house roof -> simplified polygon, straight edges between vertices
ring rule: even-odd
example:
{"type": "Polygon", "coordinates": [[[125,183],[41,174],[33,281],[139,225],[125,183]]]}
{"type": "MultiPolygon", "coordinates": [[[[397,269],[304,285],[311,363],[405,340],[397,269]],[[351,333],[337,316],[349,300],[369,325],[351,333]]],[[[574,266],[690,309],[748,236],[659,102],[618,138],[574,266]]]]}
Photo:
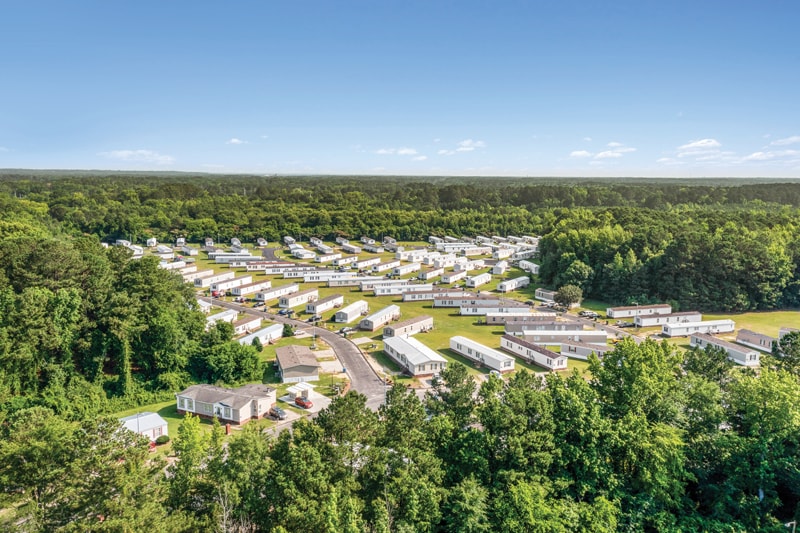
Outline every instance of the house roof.
{"type": "Polygon", "coordinates": [[[267,399],[276,390],[265,385],[257,384],[245,385],[236,389],[231,389],[205,384],[200,384],[191,386],[177,394],[180,396],[204,403],[213,404],[219,403],[232,408],[238,409],[257,399],[267,399]]]}
{"type": "Polygon", "coordinates": [[[308,347],[304,346],[291,345],[276,348],[276,359],[281,369],[286,370],[300,366],[309,366],[318,367],[319,365],[314,355],[308,347]]]}
{"type": "Polygon", "coordinates": [[[603,346],[595,344],[587,343],[571,340],[566,340],[561,342],[562,350],[564,346],[570,346],[579,347],[592,350],[598,353],[604,353],[612,350],[615,348],[612,346],[603,346]]]}
{"type": "Polygon", "coordinates": [[[651,305],[629,306],[613,307],[607,308],[614,311],[634,310],[639,309],[656,309],[671,308],[671,304],[653,304],[651,305]]]}
{"type": "Polygon", "coordinates": [[[447,363],[447,360],[437,352],[412,337],[391,337],[384,340],[384,344],[389,346],[397,352],[402,353],[410,364],[416,366],[433,362],[447,363]]]}
{"type": "Polygon", "coordinates": [[[702,333],[697,333],[690,335],[692,337],[703,340],[711,344],[724,348],[736,351],[742,353],[752,353],[756,351],[754,349],[737,344],[721,339],[710,334],[702,333]]]}
{"type": "Polygon", "coordinates": [[[415,317],[402,321],[386,327],[390,327],[393,329],[399,329],[422,322],[431,321],[434,319],[428,315],[423,315],[415,317]]]}
{"type": "Polygon", "coordinates": [[[121,417],[120,421],[124,427],[136,433],[149,431],[155,428],[167,426],[167,422],[162,417],[156,413],[150,412],[143,412],[122,418],[121,417]]]}
{"type": "Polygon", "coordinates": [[[565,357],[564,356],[541,346],[512,335],[506,335],[508,334],[502,336],[502,340],[503,339],[507,340],[512,343],[517,344],[531,350],[548,357],[555,358],[565,357]]]}

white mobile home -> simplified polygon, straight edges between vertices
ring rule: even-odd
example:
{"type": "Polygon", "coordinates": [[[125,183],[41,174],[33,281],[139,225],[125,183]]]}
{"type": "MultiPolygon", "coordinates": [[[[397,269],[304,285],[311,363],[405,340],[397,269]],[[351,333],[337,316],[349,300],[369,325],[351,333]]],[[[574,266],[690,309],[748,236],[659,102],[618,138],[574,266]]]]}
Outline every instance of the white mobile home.
{"type": "Polygon", "coordinates": [[[409,263],[404,265],[400,265],[393,268],[393,275],[398,276],[403,276],[414,272],[418,272],[421,268],[420,263],[409,263]]]}
{"type": "Polygon", "coordinates": [[[433,297],[433,307],[453,307],[476,306],[483,306],[487,304],[499,305],[503,300],[497,297],[481,296],[477,296],[472,293],[460,291],[447,291],[433,297]]]}
{"type": "Polygon", "coordinates": [[[446,268],[453,267],[455,264],[456,259],[457,259],[455,255],[449,254],[447,255],[443,255],[434,259],[433,264],[434,268],[446,268]]]}
{"type": "Polygon", "coordinates": [[[501,372],[510,372],[514,370],[514,359],[498,351],[488,347],[462,336],[455,336],[450,339],[449,345],[451,350],[471,360],[486,366],[491,369],[501,372]]]}
{"type": "Polygon", "coordinates": [[[262,237],[260,237],[256,239],[256,242],[259,247],[265,247],[268,245],[268,241],[262,237]]]}
{"type": "Polygon", "coordinates": [[[449,284],[467,278],[467,271],[460,271],[458,272],[447,272],[441,276],[441,282],[445,284],[449,284]]]}
{"type": "Polygon", "coordinates": [[[272,284],[270,280],[263,280],[256,282],[247,284],[236,287],[231,288],[231,294],[234,296],[244,296],[266,290],[271,288],[272,284]]]}
{"type": "Polygon", "coordinates": [[[177,272],[183,276],[186,274],[194,273],[198,271],[197,265],[196,264],[192,264],[179,269],[177,272]]]}
{"type": "Polygon", "coordinates": [[[561,321],[554,320],[550,321],[539,321],[509,322],[504,325],[505,333],[517,335],[530,334],[525,332],[542,331],[583,331],[585,325],[581,322],[573,321],[561,321]]]}
{"type": "Polygon", "coordinates": [[[368,258],[356,261],[353,267],[359,270],[363,270],[373,266],[381,263],[381,258],[377,257],[372,258],[368,258]]]}
{"type": "Polygon", "coordinates": [[[194,286],[197,288],[207,288],[214,284],[224,281],[233,279],[235,276],[235,272],[230,271],[222,273],[205,277],[194,278],[194,286]]]}
{"type": "Polygon", "coordinates": [[[355,273],[348,271],[346,272],[342,272],[334,270],[319,270],[305,273],[303,276],[304,283],[324,283],[332,279],[348,279],[356,277],[355,273]]]}
{"type": "Polygon", "coordinates": [[[725,350],[730,360],[737,364],[750,367],[755,367],[760,365],[760,355],[758,351],[753,349],[742,346],[717,338],[712,335],[701,333],[691,334],[690,341],[690,345],[705,348],[709,346],[713,346],[725,350]]]}
{"type": "Polygon", "coordinates": [[[520,260],[518,264],[519,268],[525,271],[529,272],[533,274],[538,275],[540,266],[537,264],[530,261],[524,260],[520,260]]]}
{"type": "Polygon", "coordinates": [[[471,288],[476,288],[486,284],[490,282],[492,278],[492,274],[488,273],[483,273],[476,276],[471,276],[466,279],[466,287],[471,288]]]}
{"type": "Polygon", "coordinates": [[[461,253],[465,256],[490,255],[492,252],[492,248],[488,246],[469,246],[462,249],[461,253]]]}
{"type": "Polygon", "coordinates": [[[556,291],[546,289],[542,288],[537,288],[534,293],[534,297],[535,299],[547,302],[554,302],[555,294],[556,296],[556,291]]]}
{"type": "Polygon", "coordinates": [[[150,412],[141,412],[119,419],[124,428],[135,433],[148,438],[151,442],[155,442],[158,437],[168,435],[168,424],[161,416],[156,413],[150,412]]]}
{"type": "Polygon", "coordinates": [[[197,256],[199,255],[199,251],[197,248],[188,246],[187,245],[183,245],[182,247],[181,245],[181,251],[182,255],[191,256],[197,256]]]}
{"type": "Polygon", "coordinates": [[[447,362],[445,358],[416,339],[412,337],[393,336],[384,339],[384,353],[396,362],[409,374],[413,376],[419,376],[432,375],[446,369],[447,362]]]}
{"type": "Polygon", "coordinates": [[[318,263],[322,263],[333,262],[340,259],[343,255],[340,253],[328,253],[323,255],[318,255],[315,260],[318,263]]]}
{"type": "Polygon", "coordinates": [[[634,323],[636,327],[646,327],[661,326],[667,323],[698,322],[702,321],[702,313],[695,311],[689,311],[683,312],[665,314],[639,315],[634,317],[634,323]]]}
{"type": "Polygon", "coordinates": [[[403,293],[403,302],[414,301],[433,301],[436,297],[446,298],[444,297],[465,296],[475,297],[474,294],[465,292],[463,289],[435,289],[431,290],[418,292],[409,292],[403,293]]]}
{"type": "Polygon", "coordinates": [[[545,368],[552,370],[563,370],[567,368],[567,357],[522,339],[509,335],[504,335],[501,339],[501,347],[507,351],[524,360],[545,368]]]}
{"type": "Polygon", "coordinates": [[[267,345],[283,337],[283,324],[273,324],[271,325],[260,329],[246,336],[239,339],[238,342],[242,345],[252,345],[255,338],[257,338],[262,346],[267,345]]]}
{"type": "Polygon", "coordinates": [[[400,308],[396,305],[391,305],[371,314],[360,321],[359,325],[359,329],[369,331],[374,331],[395,320],[399,319],[400,315],[400,308]]]}
{"type": "Polygon", "coordinates": [[[319,253],[326,256],[334,253],[334,250],[331,246],[321,243],[315,246],[315,247],[319,253]]]}
{"type": "Polygon", "coordinates": [[[206,318],[206,330],[210,329],[212,326],[218,322],[224,322],[233,323],[237,319],[238,313],[236,310],[229,309],[218,313],[211,315],[206,318]]]}
{"type": "Polygon", "coordinates": [[[391,260],[386,262],[376,264],[371,267],[371,271],[374,273],[386,272],[400,266],[401,262],[398,260],[391,260]]]}
{"type": "Polygon", "coordinates": [[[199,299],[195,300],[197,301],[198,307],[200,311],[206,314],[210,313],[212,307],[211,303],[205,300],[197,298],[199,299]]]}
{"type": "Polygon", "coordinates": [[[358,300],[341,309],[335,313],[334,318],[335,322],[340,323],[349,323],[368,312],[369,306],[367,302],[363,300],[358,300]]]}
{"type": "Polygon", "coordinates": [[[291,308],[306,304],[315,301],[319,299],[319,294],[318,289],[312,288],[286,295],[280,297],[278,305],[282,308],[291,308]]]}
{"type": "Polygon", "coordinates": [[[593,330],[584,330],[580,331],[570,330],[526,330],[520,335],[513,335],[522,337],[527,341],[535,344],[555,346],[560,346],[563,342],[570,341],[577,341],[591,344],[606,345],[608,340],[608,335],[605,331],[593,330]]]}
{"type": "Polygon", "coordinates": [[[522,276],[510,280],[506,280],[499,283],[497,287],[497,292],[508,292],[522,288],[527,287],[530,283],[530,278],[526,276],[522,276]]]}
{"type": "Polygon", "coordinates": [[[497,303],[487,302],[479,302],[476,304],[465,304],[460,307],[460,314],[467,316],[484,316],[490,313],[496,314],[509,313],[515,313],[531,309],[527,305],[517,302],[508,300],[497,303]]]}
{"type": "Polygon", "coordinates": [[[376,253],[382,253],[385,251],[383,247],[379,245],[375,244],[363,244],[362,248],[365,252],[376,253]]]}
{"type": "Polygon", "coordinates": [[[359,290],[364,291],[374,290],[376,287],[391,286],[403,286],[411,284],[411,280],[379,278],[378,279],[368,280],[363,280],[359,285],[359,290]]]}
{"type": "Polygon", "coordinates": [[[512,256],[514,252],[514,248],[502,248],[492,251],[492,258],[499,260],[506,259],[512,256]]]}
{"type": "Polygon", "coordinates": [[[502,325],[514,323],[533,323],[545,321],[554,321],[558,315],[553,312],[537,312],[529,311],[521,311],[506,313],[487,313],[485,321],[486,325],[502,325]]]}
{"type": "Polygon", "coordinates": [[[209,277],[214,275],[214,271],[210,269],[185,273],[182,274],[184,282],[193,282],[195,287],[201,286],[197,284],[196,280],[209,277]]]}
{"type": "Polygon", "coordinates": [[[291,252],[292,256],[298,259],[304,260],[308,260],[316,258],[316,253],[312,251],[304,249],[296,249],[291,252]]]}
{"type": "Polygon", "coordinates": [[[353,254],[358,254],[362,252],[362,250],[360,247],[350,243],[346,243],[341,245],[341,248],[344,253],[353,254]]]}
{"type": "Polygon", "coordinates": [[[289,236],[284,236],[283,239],[284,242],[287,246],[296,243],[296,241],[293,237],[289,236]]]}
{"type": "Polygon", "coordinates": [[[597,344],[592,344],[571,340],[562,341],[561,345],[560,354],[572,358],[583,360],[587,360],[592,353],[596,354],[598,358],[602,359],[606,353],[613,350],[614,346],[605,346],[597,344]]]}
{"type": "Polygon", "coordinates": [[[341,306],[344,301],[343,295],[335,294],[322,299],[307,303],[305,308],[307,313],[318,315],[322,313],[341,306]]]}
{"type": "Polygon", "coordinates": [[[210,285],[210,290],[215,291],[221,292],[225,292],[233,288],[252,283],[252,276],[248,275],[237,277],[231,279],[223,280],[215,282],[210,285]]]}
{"type": "Polygon", "coordinates": [[[383,337],[408,336],[421,332],[425,332],[433,329],[433,318],[428,315],[422,315],[417,317],[416,317],[399,322],[395,324],[386,325],[383,330],[383,337]]]}
{"type": "Polygon", "coordinates": [[[344,257],[341,257],[334,259],[332,264],[337,267],[341,267],[349,265],[352,265],[358,261],[358,256],[348,256],[344,257]]]}
{"type": "Polygon", "coordinates": [[[183,261],[173,261],[171,262],[161,261],[158,266],[163,269],[168,270],[179,270],[185,267],[186,263],[183,261]]]}
{"type": "Polygon", "coordinates": [[[426,281],[440,276],[444,274],[444,268],[440,268],[438,269],[433,269],[421,272],[419,275],[419,278],[426,281]]]}
{"type": "Polygon", "coordinates": [[[239,320],[233,322],[234,330],[234,335],[240,335],[254,331],[261,327],[262,318],[259,316],[247,316],[239,320]]]}
{"type": "Polygon", "coordinates": [[[361,287],[361,284],[365,282],[367,283],[380,281],[382,282],[387,280],[383,277],[367,276],[355,276],[350,278],[336,279],[330,279],[326,282],[328,287],[361,287]]]}
{"type": "Polygon", "coordinates": [[[373,295],[378,296],[401,295],[410,292],[426,292],[434,289],[432,284],[409,284],[394,284],[388,285],[382,284],[373,286],[373,295]]]}
{"type": "Polygon", "coordinates": [[[508,268],[508,263],[505,261],[500,261],[492,266],[491,274],[496,275],[504,275],[508,268]]]}
{"type": "Polygon", "coordinates": [[[733,332],[735,328],[735,324],[734,320],[725,319],[721,320],[714,320],[695,322],[688,322],[672,324],[664,324],[662,327],[662,335],[668,337],[688,336],[697,333],[726,333],[733,332]]]}
{"type": "Polygon", "coordinates": [[[607,308],[606,313],[607,317],[616,319],[625,318],[630,318],[638,316],[657,315],[655,314],[664,315],[672,314],[672,307],[668,304],[656,304],[652,305],[632,306],[615,307],[607,308]]]}
{"type": "Polygon", "coordinates": [[[269,288],[268,290],[256,293],[256,300],[260,302],[264,302],[279,298],[282,296],[299,291],[299,285],[294,283],[292,284],[269,288]]]}

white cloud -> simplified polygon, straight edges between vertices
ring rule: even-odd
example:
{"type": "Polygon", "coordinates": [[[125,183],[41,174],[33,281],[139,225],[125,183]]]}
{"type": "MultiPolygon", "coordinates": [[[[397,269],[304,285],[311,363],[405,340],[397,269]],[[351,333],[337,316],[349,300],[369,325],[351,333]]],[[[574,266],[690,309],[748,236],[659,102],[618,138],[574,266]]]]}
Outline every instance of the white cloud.
{"type": "Polygon", "coordinates": [[[612,151],[618,153],[622,154],[627,153],[631,153],[636,151],[636,148],[630,147],[621,146],[615,149],[612,151]]]}
{"type": "Polygon", "coordinates": [[[458,152],[468,152],[473,151],[478,148],[485,148],[486,146],[485,142],[481,141],[474,141],[471,139],[465,139],[467,140],[460,141],[456,150],[458,152]]]}
{"type": "Polygon", "coordinates": [[[436,153],[439,155],[454,155],[456,152],[453,150],[449,150],[441,149],[436,153]]]}
{"type": "Polygon", "coordinates": [[[776,151],[761,151],[753,153],[743,158],[743,161],[767,161],[786,158],[795,158],[800,157],[800,151],[796,150],[778,150],[776,151]]]}
{"type": "Polygon", "coordinates": [[[792,136],[785,138],[776,140],[771,142],[770,145],[778,146],[782,146],[800,143],[800,136],[792,136]]]}
{"type": "Polygon", "coordinates": [[[583,140],[587,142],[591,142],[592,140],[592,138],[590,137],[584,137],[583,140]]]}
{"type": "Polygon", "coordinates": [[[226,144],[233,145],[237,145],[248,144],[247,142],[237,138],[231,138],[230,140],[226,141],[225,145],[226,144]]]}
{"type": "Polygon", "coordinates": [[[584,150],[577,150],[571,152],[569,157],[574,158],[587,158],[592,156],[592,153],[584,150]]]}
{"type": "Polygon", "coordinates": [[[608,147],[613,148],[622,147],[623,145],[622,143],[616,142],[609,142],[607,145],[608,147]]]}
{"type": "Polygon", "coordinates": [[[420,155],[412,158],[413,161],[424,161],[428,159],[428,157],[424,155],[420,155]]]}
{"type": "Polygon", "coordinates": [[[622,157],[622,153],[615,151],[606,151],[598,153],[593,157],[596,159],[609,159],[618,158],[622,157]]]}
{"type": "Polygon", "coordinates": [[[715,148],[719,148],[723,145],[714,139],[709,138],[693,141],[678,147],[678,150],[683,151],[702,150],[706,150],[715,148]]]}
{"type": "Polygon", "coordinates": [[[116,150],[108,152],[102,152],[98,155],[111,159],[114,159],[127,162],[134,162],[155,163],[161,165],[166,165],[174,163],[174,157],[167,155],[163,155],[151,150],[116,150]]]}
{"type": "Polygon", "coordinates": [[[399,148],[382,148],[375,151],[376,154],[381,155],[399,155],[404,156],[411,155],[415,155],[418,153],[416,149],[404,147],[399,148]]]}

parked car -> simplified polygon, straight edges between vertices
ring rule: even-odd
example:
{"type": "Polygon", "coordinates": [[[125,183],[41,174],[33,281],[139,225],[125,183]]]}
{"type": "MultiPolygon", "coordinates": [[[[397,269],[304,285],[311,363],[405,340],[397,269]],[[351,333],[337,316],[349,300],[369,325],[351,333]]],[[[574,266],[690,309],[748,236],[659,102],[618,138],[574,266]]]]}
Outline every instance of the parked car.
{"type": "Polygon", "coordinates": [[[308,399],[301,396],[297,396],[294,401],[296,405],[300,407],[305,409],[309,409],[313,407],[313,403],[308,399]]]}
{"type": "Polygon", "coordinates": [[[315,315],[306,320],[309,323],[318,322],[316,321],[322,320],[322,317],[319,315],[315,315]]]}
{"type": "Polygon", "coordinates": [[[268,415],[272,418],[276,420],[286,420],[287,416],[286,412],[280,407],[275,406],[270,408],[268,415]]]}
{"type": "Polygon", "coordinates": [[[621,321],[617,321],[615,325],[620,328],[624,328],[633,327],[635,326],[634,322],[621,321]]]}
{"type": "Polygon", "coordinates": [[[579,316],[585,317],[588,318],[595,318],[599,317],[599,314],[593,311],[587,310],[583,310],[579,312],[579,316]]]}
{"type": "Polygon", "coordinates": [[[289,311],[288,309],[282,309],[277,313],[280,315],[287,315],[289,311]]]}

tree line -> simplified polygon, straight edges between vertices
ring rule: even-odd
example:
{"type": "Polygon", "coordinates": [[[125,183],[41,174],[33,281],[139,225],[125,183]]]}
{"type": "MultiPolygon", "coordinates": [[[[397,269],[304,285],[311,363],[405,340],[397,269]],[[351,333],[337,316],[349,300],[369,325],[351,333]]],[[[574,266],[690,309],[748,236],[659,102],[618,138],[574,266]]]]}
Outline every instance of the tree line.
{"type": "Polygon", "coordinates": [[[451,364],[424,399],[402,385],[393,385],[378,413],[365,408],[366,397],[355,392],[337,398],[313,420],[300,420],[274,438],[250,424],[224,442],[221,426],[203,432],[197,418],[188,415],[173,438],[177,460],[168,466],[148,456],[146,443],[118,429],[120,423],[102,417],[69,422],[43,406],[17,411],[0,429],[0,487],[18,503],[16,521],[24,520],[28,531],[311,531],[336,533],[539,531],[543,532],[680,531],[784,531],[783,522],[797,518],[800,490],[800,412],[797,367],[776,356],[759,374],[733,367],[723,351],[693,349],[681,355],[666,343],[624,341],[601,361],[592,356],[589,379],[579,374],[537,376],[522,370],[506,382],[493,375],[479,386],[463,365],[451,364]]]}

